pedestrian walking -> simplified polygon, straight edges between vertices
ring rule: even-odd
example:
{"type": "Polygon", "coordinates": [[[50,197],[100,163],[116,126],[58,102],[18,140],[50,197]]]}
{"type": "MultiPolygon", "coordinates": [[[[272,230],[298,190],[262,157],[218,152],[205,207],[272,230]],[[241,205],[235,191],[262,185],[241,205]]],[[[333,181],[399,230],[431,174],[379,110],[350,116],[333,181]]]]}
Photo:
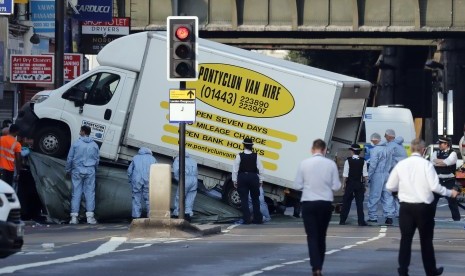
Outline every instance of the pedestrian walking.
{"type": "Polygon", "coordinates": [[[378,205],[381,201],[384,216],[386,219],[384,224],[393,225],[393,217],[395,216],[394,201],[392,194],[385,187],[385,185],[391,169],[392,155],[390,150],[386,148],[386,143],[381,140],[381,136],[377,133],[373,133],[370,138],[374,146],[370,151],[370,161],[368,170],[369,182],[369,195],[367,204],[368,210],[368,223],[378,223],[378,205]]]}
{"type": "Polygon", "coordinates": [[[365,184],[368,179],[367,164],[365,160],[359,156],[361,149],[359,144],[352,144],[350,148],[352,156],[347,158],[344,164],[343,173],[343,182],[342,186],[344,191],[342,208],[340,215],[340,225],[345,225],[351,206],[353,199],[355,198],[357,210],[358,224],[360,226],[367,226],[364,216],[363,205],[365,189],[365,184]]]}
{"type": "Polygon", "coordinates": [[[410,264],[412,239],[417,228],[419,233],[423,265],[426,275],[441,275],[443,272],[443,267],[436,267],[436,262],[433,243],[434,227],[435,223],[434,218],[435,208],[433,192],[446,196],[455,198],[458,194],[458,191],[447,189],[439,184],[439,178],[434,168],[431,163],[422,157],[425,145],[421,139],[414,139],[411,143],[411,148],[412,152],[411,156],[399,162],[392,171],[386,184],[386,188],[393,192],[398,192],[400,203],[399,225],[401,233],[401,238],[398,258],[399,266],[398,271],[399,275],[408,275],[408,268],[410,264]]]}
{"type": "MultiPolygon", "coordinates": [[[[193,211],[194,206],[195,198],[197,194],[198,180],[198,169],[197,162],[192,158],[187,151],[185,154],[185,210],[184,219],[190,222],[194,214],[193,211]]],[[[179,173],[180,169],[179,164],[179,156],[174,159],[173,165],[173,170],[175,179],[179,182],[179,173]]],[[[179,184],[176,194],[173,213],[173,217],[178,217],[179,213],[179,184]]]]}
{"type": "MultiPolygon", "coordinates": [[[[456,178],[455,175],[456,170],[457,154],[453,151],[452,146],[451,139],[447,137],[440,137],[438,141],[439,145],[439,151],[434,151],[432,154],[431,161],[437,173],[439,178],[440,184],[448,189],[451,189],[455,187],[456,178]]],[[[457,199],[449,197],[446,197],[451,214],[454,221],[460,221],[461,217],[458,207],[457,199]]],[[[441,196],[436,194],[434,202],[435,207],[441,196]]]]}
{"type": "Polygon", "coordinates": [[[333,193],[341,188],[341,183],[339,177],[338,170],[335,162],[325,157],[326,148],[326,144],[322,139],[318,139],[313,142],[311,151],[313,156],[306,159],[301,162],[298,168],[294,186],[295,190],[302,190],[302,195],[301,199],[302,205],[302,216],[307,237],[307,243],[313,275],[321,275],[325,256],[326,246],[326,236],[327,230],[333,209],[332,202],[334,198],[333,193]]]}
{"type": "Polygon", "coordinates": [[[8,134],[6,135],[0,136],[0,161],[1,179],[13,187],[13,183],[17,183],[21,170],[22,166],[21,151],[21,145],[19,141],[17,141],[17,137],[19,130],[19,126],[15,124],[11,124],[9,128],[8,134]]]}
{"type": "Polygon", "coordinates": [[[147,215],[148,218],[150,209],[149,200],[149,188],[150,168],[152,164],[156,164],[157,160],[153,157],[152,152],[149,148],[142,147],[138,150],[138,154],[134,156],[132,161],[129,166],[127,171],[129,183],[131,187],[132,193],[132,218],[137,219],[141,217],[142,213],[142,201],[144,202],[147,215]]]}
{"type": "Polygon", "coordinates": [[[95,181],[96,173],[99,162],[99,149],[97,144],[89,136],[91,132],[91,128],[85,125],[80,127],[80,136],[78,140],[74,142],[69,151],[65,168],[67,178],[71,177],[72,183],[71,214],[70,224],[78,224],[78,218],[82,194],[84,193],[85,200],[87,224],[96,224],[97,222],[94,216],[95,202],[95,181]]]}
{"type": "Polygon", "coordinates": [[[246,224],[254,223],[259,224],[263,223],[262,214],[260,211],[260,202],[259,197],[260,193],[259,189],[263,182],[263,167],[258,157],[257,153],[253,152],[253,141],[250,137],[243,140],[244,152],[237,154],[233,166],[232,179],[233,183],[239,194],[241,202],[241,209],[243,216],[243,223],[246,224]],[[247,201],[248,203],[249,192],[251,197],[253,210],[253,219],[252,221],[247,201]]]}

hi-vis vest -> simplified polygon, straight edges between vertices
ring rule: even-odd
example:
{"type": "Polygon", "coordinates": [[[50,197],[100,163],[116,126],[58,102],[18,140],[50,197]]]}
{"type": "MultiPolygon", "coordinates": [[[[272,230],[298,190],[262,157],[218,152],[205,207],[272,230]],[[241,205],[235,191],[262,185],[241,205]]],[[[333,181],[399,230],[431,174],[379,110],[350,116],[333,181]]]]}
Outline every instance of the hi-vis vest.
{"type": "Polygon", "coordinates": [[[10,171],[14,171],[14,167],[15,157],[15,150],[19,145],[19,151],[17,149],[16,152],[19,152],[20,152],[21,148],[20,144],[16,141],[14,137],[12,136],[6,135],[8,136],[1,136],[0,139],[0,168],[10,171]]]}

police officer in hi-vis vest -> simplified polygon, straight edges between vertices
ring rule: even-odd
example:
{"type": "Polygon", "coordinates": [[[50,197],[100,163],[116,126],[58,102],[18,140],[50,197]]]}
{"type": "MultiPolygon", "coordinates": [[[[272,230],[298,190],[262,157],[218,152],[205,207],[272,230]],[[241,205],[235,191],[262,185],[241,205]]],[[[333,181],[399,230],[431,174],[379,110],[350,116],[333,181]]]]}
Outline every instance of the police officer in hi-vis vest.
{"type": "Polygon", "coordinates": [[[239,194],[241,201],[241,210],[243,214],[243,223],[246,224],[254,223],[259,224],[263,223],[262,216],[260,209],[260,203],[259,199],[260,191],[259,189],[263,182],[263,167],[258,157],[257,153],[253,153],[253,142],[251,138],[246,138],[243,140],[244,150],[242,153],[237,154],[236,158],[233,165],[232,180],[239,194]],[[249,192],[251,197],[253,209],[253,222],[251,219],[248,203],[249,192]]]}
{"type": "Polygon", "coordinates": [[[360,226],[368,226],[364,218],[363,205],[365,189],[365,183],[368,179],[367,164],[365,160],[359,156],[361,149],[358,144],[352,144],[350,148],[352,152],[352,156],[347,158],[344,164],[343,175],[343,186],[344,192],[343,199],[343,203],[340,215],[340,225],[345,225],[351,207],[352,201],[355,198],[357,208],[358,224],[360,226]]]}
{"type": "MultiPolygon", "coordinates": [[[[445,136],[439,138],[439,150],[433,152],[431,160],[438,175],[440,182],[440,184],[448,189],[451,189],[455,187],[455,175],[457,158],[457,154],[453,151],[452,146],[451,139],[445,136]]],[[[456,198],[446,197],[451,214],[454,221],[460,221],[460,215],[456,198]]],[[[434,194],[435,197],[434,204],[436,207],[438,201],[441,196],[437,194],[434,194]]]]}

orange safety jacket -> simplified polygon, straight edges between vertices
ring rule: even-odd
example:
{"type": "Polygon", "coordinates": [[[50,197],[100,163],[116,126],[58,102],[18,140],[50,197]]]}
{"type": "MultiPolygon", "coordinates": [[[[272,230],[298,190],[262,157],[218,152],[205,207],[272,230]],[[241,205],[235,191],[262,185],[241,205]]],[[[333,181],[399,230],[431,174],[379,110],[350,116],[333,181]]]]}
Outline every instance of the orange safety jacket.
{"type": "Polygon", "coordinates": [[[3,170],[14,171],[15,169],[15,153],[21,152],[21,145],[14,137],[10,135],[5,135],[7,136],[0,136],[0,168],[5,169],[3,170]]]}

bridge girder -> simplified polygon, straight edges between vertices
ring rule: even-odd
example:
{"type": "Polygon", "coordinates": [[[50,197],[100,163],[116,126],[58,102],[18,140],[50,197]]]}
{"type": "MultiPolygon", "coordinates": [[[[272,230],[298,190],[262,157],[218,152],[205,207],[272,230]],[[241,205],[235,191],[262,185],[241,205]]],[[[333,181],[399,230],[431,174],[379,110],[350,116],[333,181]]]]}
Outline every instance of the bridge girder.
{"type": "Polygon", "coordinates": [[[465,31],[465,0],[170,0],[125,0],[125,15],[131,17],[131,30],[134,32],[146,30],[166,30],[166,17],[170,15],[195,15],[199,17],[200,36],[225,43],[248,47],[253,44],[255,48],[267,48],[270,42],[274,48],[283,48],[287,45],[294,45],[300,48],[324,45],[328,42],[332,45],[365,47],[375,47],[381,45],[428,45],[435,44],[436,39],[461,37],[465,31]]]}

